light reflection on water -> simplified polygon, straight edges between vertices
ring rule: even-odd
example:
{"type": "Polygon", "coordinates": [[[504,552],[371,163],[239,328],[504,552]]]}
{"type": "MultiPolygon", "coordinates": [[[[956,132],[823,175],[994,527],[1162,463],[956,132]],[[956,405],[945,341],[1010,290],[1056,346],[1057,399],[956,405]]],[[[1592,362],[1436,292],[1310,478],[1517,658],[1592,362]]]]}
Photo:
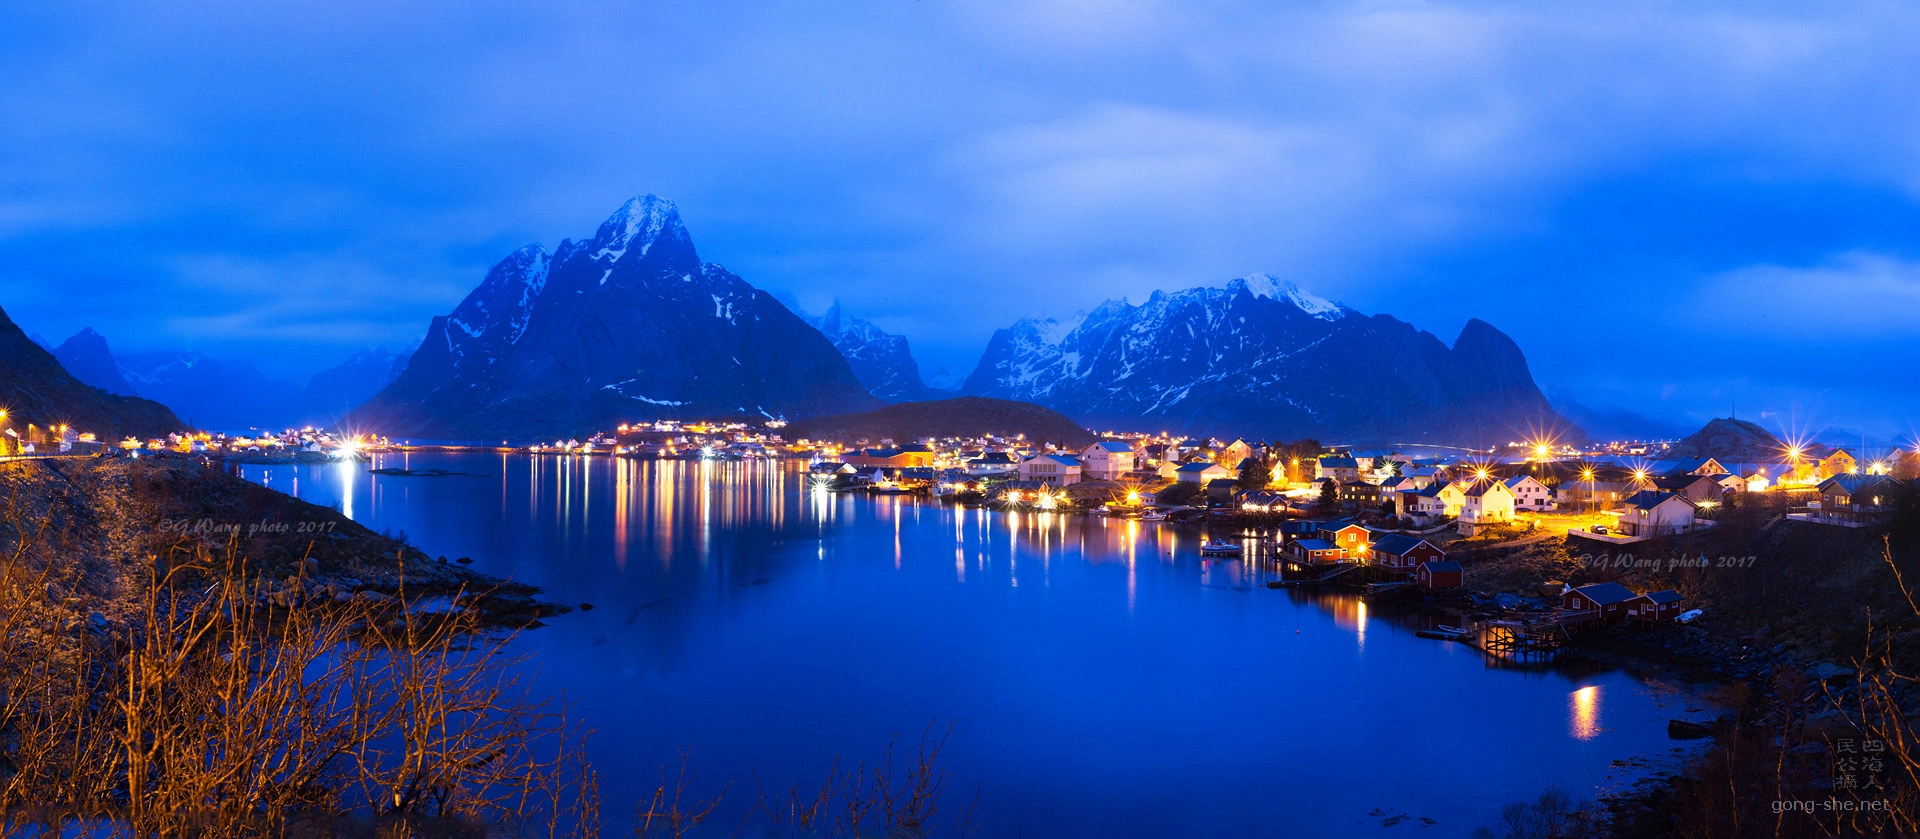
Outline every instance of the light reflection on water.
{"type": "MultiPolygon", "coordinates": [[[[554,602],[595,604],[520,637],[533,659],[532,685],[564,696],[596,730],[594,752],[609,803],[642,799],[678,749],[689,749],[703,777],[751,791],[755,773],[773,785],[817,780],[834,757],[875,758],[893,732],[912,737],[935,718],[960,721],[948,751],[955,789],[978,790],[986,836],[1396,835],[1372,811],[1435,818],[1434,835],[1463,835],[1496,822],[1502,805],[1536,798],[1549,782],[1585,798],[1612,784],[1610,761],[1666,752],[1665,720],[1687,693],[1654,693],[1622,673],[1567,674],[1490,667],[1475,650],[1410,634],[1423,618],[1383,613],[1348,595],[1265,588],[1273,572],[1233,560],[1201,561],[1202,533],[1168,526],[1030,510],[953,509],[915,498],[824,493],[798,465],[415,453],[379,456],[374,466],[451,469],[477,477],[369,476],[367,466],[245,467],[247,477],[345,511],[373,529],[402,533],[429,553],[473,557],[475,569],[544,586],[554,602]],[[1598,723],[1604,685],[1609,726],[1598,723]]],[[[614,834],[629,805],[609,804],[614,834]]]]}

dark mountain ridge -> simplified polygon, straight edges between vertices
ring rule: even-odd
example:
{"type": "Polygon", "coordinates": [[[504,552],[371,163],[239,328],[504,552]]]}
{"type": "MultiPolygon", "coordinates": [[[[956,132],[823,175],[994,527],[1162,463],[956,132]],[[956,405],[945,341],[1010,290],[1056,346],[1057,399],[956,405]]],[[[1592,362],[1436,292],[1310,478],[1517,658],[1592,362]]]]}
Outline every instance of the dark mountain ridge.
{"type": "Polygon", "coordinates": [[[102,440],[116,440],[129,435],[141,438],[157,437],[187,428],[166,406],[144,399],[113,394],[81,382],[64,369],[54,354],[29,337],[0,309],[0,408],[6,408],[4,427],[22,434],[30,424],[45,428],[64,423],[79,431],[95,433],[102,440]]]}
{"type": "Polygon", "coordinates": [[[1432,335],[1387,315],[1365,315],[1265,275],[1254,275],[1219,286],[1155,293],[1141,305],[1115,300],[1065,321],[1031,318],[996,333],[963,392],[1039,403],[1098,427],[1292,439],[1310,437],[1346,443],[1430,443],[1483,446],[1546,435],[1565,437],[1580,435],[1540,394],[1517,344],[1483,320],[1469,320],[1451,347],[1432,335]]]}

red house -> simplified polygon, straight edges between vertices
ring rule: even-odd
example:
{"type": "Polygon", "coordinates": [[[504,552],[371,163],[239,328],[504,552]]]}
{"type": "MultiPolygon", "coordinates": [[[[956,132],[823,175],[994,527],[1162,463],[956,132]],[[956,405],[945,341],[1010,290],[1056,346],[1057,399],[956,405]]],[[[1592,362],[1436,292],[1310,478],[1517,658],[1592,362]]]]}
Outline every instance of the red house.
{"type": "Polygon", "coordinates": [[[1289,554],[1299,559],[1312,564],[1327,563],[1338,563],[1342,558],[1342,551],[1330,541],[1323,539],[1297,539],[1287,545],[1286,550],[1289,554]]]}
{"type": "Polygon", "coordinates": [[[1463,587],[1463,572],[1459,562],[1448,560],[1423,561],[1417,568],[1415,575],[1419,586],[1428,589],[1447,589],[1463,587]]]}
{"type": "Polygon", "coordinates": [[[1618,583],[1605,582],[1586,585],[1566,591],[1562,596],[1562,607],[1570,611],[1585,612],[1594,612],[1601,621],[1608,622],[1621,618],[1626,614],[1628,602],[1637,597],[1632,591],[1618,583]]]}
{"type": "Polygon", "coordinates": [[[1445,552],[1420,537],[1402,534],[1384,534],[1378,536],[1372,544],[1369,559],[1375,565],[1396,570],[1411,571],[1426,562],[1445,560],[1445,552]]]}
{"type": "Polygon", "coordinates": [[[1342,558],[1358,560],[1367,558],[1373,539],[1373,534],[1369,529],[1357,524],[1347,524],[1331,531],[1322,530],[1323,534],[1342,551],[1342,558]]]}
{"type": "Polygon", "coordinates": [[[1628,601],[1627,610],[1629,617],[1637,621],[1650,622],[1668,621],[1677,617],[1682,611],[1683,598],[1678,592],[1670,589],[1640,595],[1628,601]]]}

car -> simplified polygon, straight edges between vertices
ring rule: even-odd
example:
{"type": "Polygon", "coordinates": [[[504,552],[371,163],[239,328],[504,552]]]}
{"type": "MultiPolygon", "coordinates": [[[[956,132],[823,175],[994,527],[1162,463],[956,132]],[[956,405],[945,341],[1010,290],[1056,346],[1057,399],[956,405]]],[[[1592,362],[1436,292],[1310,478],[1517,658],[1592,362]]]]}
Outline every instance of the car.
{"type": "Polygon", "coordinates": [[[1604,524],[1596,524],[1589,529],[1592,533],[1604,535],[1610,533],[1608,526],[1604,524]]]}

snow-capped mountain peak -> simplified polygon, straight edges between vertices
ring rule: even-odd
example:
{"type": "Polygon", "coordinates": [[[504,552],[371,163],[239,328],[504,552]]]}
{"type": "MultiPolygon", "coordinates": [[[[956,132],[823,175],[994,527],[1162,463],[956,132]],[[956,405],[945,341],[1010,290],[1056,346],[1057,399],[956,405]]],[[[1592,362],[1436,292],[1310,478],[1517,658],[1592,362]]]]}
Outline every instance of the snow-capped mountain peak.
{"type": "Polygon", "coordinates": [[[1291,303],[1310,315],[1323,320],[1336,320],[1349,314],[1351,310],[1341,304],[1303,290],[1291,281],[1281,280],[1265,273],[1257,273],[1229,281],[1225,287],[1230,293],[1244,287],[1253,296],[1291,303]]]}
{"type": "Polygon", "coordinates": [[[666,239],[688,239],[676,206],[672,201],[650,194],[630,199],[601,225],[594,240],[599,247],[593,258],[616,261],[637,247],[637,255],[644,257],[656,242],[666,239]]]}

